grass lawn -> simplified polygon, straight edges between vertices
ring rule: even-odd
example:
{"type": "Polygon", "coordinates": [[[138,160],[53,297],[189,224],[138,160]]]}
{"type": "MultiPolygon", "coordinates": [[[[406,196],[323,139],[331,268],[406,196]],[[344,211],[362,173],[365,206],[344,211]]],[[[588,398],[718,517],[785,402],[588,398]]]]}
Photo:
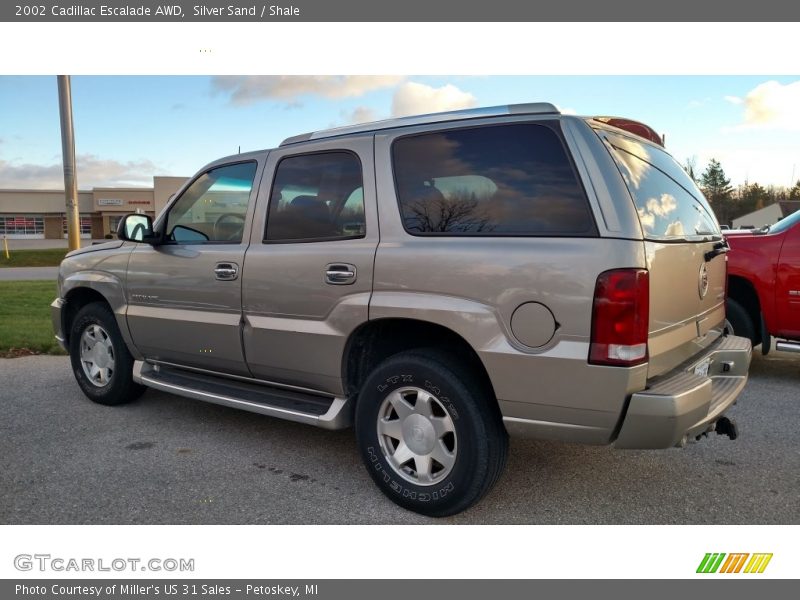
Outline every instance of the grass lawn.
{"type": "Polygon", "coordinates": [[[57,295],[55,283],[51,281],[0,281],[0,357],[10,357],[34,353],[60,354],[64,353],[55,340],[51,322],[50,305],[57,295]]]}
{"type": "Polygon", "coordinates": [[[19,250],[9,250],[10,258],[6,259],[2,244],[0,242],[0,268],[9,267],[29,267],[52,266],[58,266],[67,252],[67,248],[43,249],[19,250]]]}

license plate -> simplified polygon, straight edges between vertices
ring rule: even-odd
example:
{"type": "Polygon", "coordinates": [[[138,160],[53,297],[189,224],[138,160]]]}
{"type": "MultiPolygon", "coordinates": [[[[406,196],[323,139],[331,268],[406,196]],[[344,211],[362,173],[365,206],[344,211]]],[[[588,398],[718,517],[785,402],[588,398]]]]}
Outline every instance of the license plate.
{"type": "Polygon", "coordinates": [[[694,367],[693,372],[696,375],[703,377],[707,377],[708,375],[710,365],[711,361],[710,359],[706,359],[694,367]]]}

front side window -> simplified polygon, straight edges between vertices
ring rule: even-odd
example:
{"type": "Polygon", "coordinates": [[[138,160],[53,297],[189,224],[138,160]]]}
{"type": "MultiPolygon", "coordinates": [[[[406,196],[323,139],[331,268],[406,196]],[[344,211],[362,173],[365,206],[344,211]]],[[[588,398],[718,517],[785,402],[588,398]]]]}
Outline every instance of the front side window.
{"type": "Polygon", "coordinates": [[[588,202],[560,139],[555,131],[546,126],[527,123],[457,129],[400,138],[393,143],[392,154],[397,193],[406,230],[415,235],[439,234],[480,236],[591,235],[596,231],[588,202]]]}
{"type": "Polygon", "coordinates": [[[270,198],[269,211],[265,238],[266,242],[317,241],[358,238],[364,236],[366,232],[361,164],[356,156],[347,151],[319,153],[289,157],[281,160],[277,167],[270,198]]]}
{"type": "Polygon", "coordinates": [[[245,221],[257,165],[257,162],[244,162],[215,168],[199,176],[185,191],[171,208],[167,218],[166,234],[168,240],[180,243],[205,243],[209,242],[240,243],[243,238],[245,221]]]}

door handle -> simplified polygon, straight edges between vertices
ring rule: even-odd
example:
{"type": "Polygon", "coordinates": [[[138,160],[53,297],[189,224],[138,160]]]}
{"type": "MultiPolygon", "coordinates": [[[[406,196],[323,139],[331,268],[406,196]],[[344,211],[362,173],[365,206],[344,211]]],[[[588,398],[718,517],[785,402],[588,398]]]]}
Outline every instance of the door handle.
{"type": "Polygon", "coordinates": [[[236,280],[238,276],[238,265],[234,263],[218,263],[214,269],[215,276],[217,280],[228,281],[236,280]]]}
{"type": "Polygon", "coordinates": [[[343,263],[333,263],[326,266],[326,283],[336,285],[349,285],[354,283],[356,279],[356,268],[354,265],[343,263]]]}

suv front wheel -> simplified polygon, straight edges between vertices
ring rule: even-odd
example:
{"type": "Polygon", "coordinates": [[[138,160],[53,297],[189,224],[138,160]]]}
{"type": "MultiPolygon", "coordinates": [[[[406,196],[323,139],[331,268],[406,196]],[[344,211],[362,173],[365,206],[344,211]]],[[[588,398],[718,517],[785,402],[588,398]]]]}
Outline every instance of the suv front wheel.
{"type": "Polygon", "coordinates": [[[355,425],[358,444],[369,473],[383,493],[403,507],[428,516],[448,516],[464,510],[475,503],[491,489],[502,471],[507,455],[507,435],[489,387],[462,366],[441,352],[418,350],[398,354],[387,359],[374,369],[363,385],[356,407],[355,425]]]}
{"type": "Polygon", "coordinates": [[[75,317],[70,328],[69,351],[73,371],[79,385],[86,396],[96,403],[107,405],[119,405],[133,400],[141,395],[147,388],[132,381],[133,359],[125,344],[113,313],[107,304],[100,302],[94,302],[82,307],[75,317]]]}
{"type": "Polygon", "coordinates": [[[753,321],[748,313],[742,305],[732,298],[726,299],[726,315],[728,324],[727,329],[728,334],[743,337],[750,339],[754,346],[761,342],[756,338],[756,329],[753,321]]]}

